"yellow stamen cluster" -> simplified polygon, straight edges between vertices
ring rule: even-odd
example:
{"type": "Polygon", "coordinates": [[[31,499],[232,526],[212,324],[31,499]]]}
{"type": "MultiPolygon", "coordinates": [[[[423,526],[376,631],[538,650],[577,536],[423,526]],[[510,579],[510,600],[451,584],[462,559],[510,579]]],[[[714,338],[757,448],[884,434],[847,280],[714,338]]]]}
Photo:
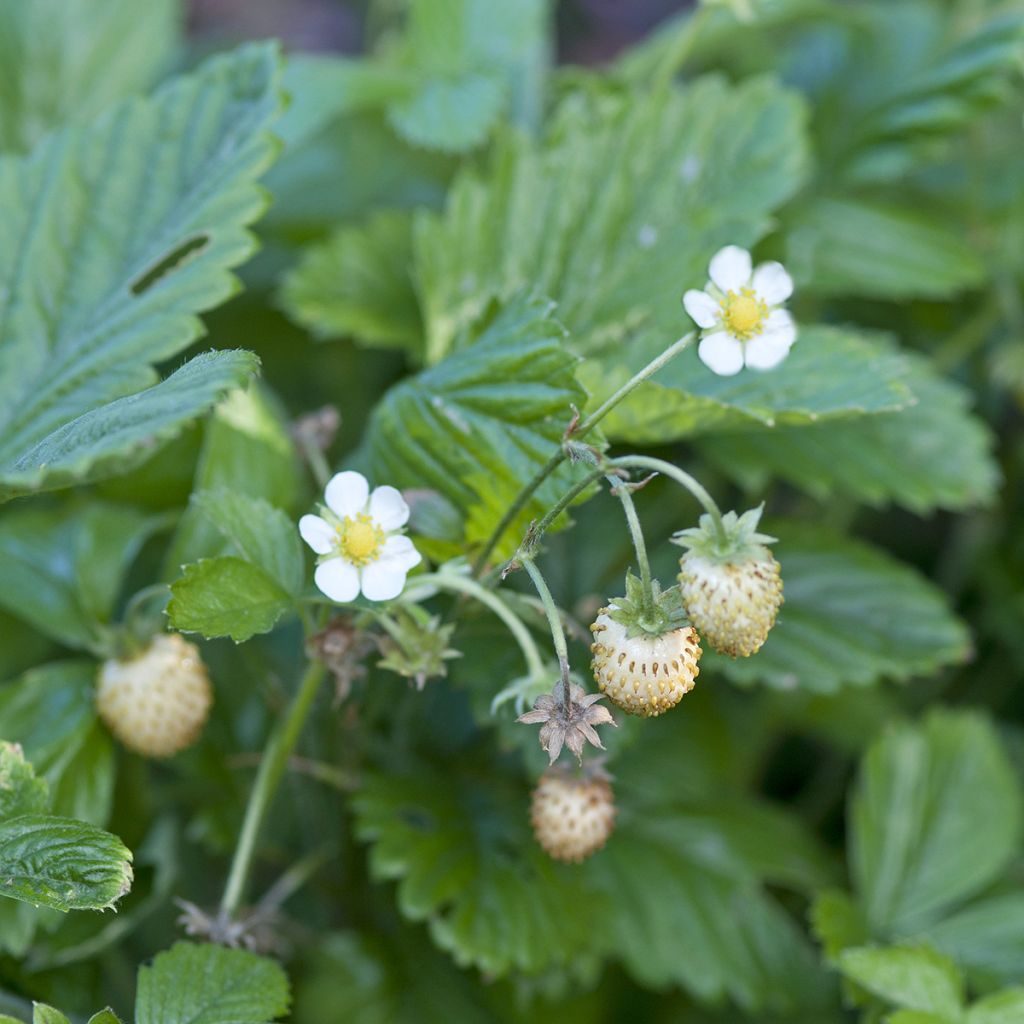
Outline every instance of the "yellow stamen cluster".
{"type": "Polygon", "coordinates": [[[362,513],[352,517],[346,517],[337,529],[339,547],[342,554],[351,564],[361,567],[377,559],[386,539],[384,531],[375,523],[370,515],[362,513]]]}
{"type": "Polygon", "coordinates": [[[769,312],[767,304],[759,298],[752,288],[743,288],[737,293],[730,290],[721,301],[722,318],[730,333],[740,340],[744,341],[761,333],[769,312]]]}

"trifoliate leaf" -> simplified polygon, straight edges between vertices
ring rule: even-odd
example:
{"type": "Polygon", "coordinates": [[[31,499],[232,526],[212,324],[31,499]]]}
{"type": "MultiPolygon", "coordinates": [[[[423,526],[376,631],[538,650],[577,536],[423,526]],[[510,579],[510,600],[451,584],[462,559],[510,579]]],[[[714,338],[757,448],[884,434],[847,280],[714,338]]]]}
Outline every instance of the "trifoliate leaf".
{"type": "Polygon", "coordinates": [[[94,501],[85,506],[14,508],[0,516],[0,576],[6,583],[0,590],[0,607],[66,646],[97,651],[102,646],[104,625],[110,621],[126,573],[146,539],[162,524],[159,518],[145,516],[133,509],[94,501]]]}
{"type": "Polygon", "coordinates": [[[239,644],[258,634],[270,631],[285,612],[292,607],[292,600],[287,591],[261,568],[235,556],[219,556],[187,565],[182,576],[171,585],[171,598],[166,610],[172,626],[184,632],[197,632],[206,637],[229,637],[239,644]]]}
{"type": "Polygon", "coordinates": [[[913,569],[866,544],[817,528],[770,523],[767,527],[781,538],[772,551],[780,563],[785,602],[767,640],[755,657],[732,660],[709,652],[701,663],[744,685],[759,681],[781,689],[803,689],[828,693],[848,684],[866,685],[881,679],[903,679],[932,672],[942,666],[964,660],[969,650],[969,637],[963,624],[952,614],[942,592],[913,569]]]}
{"type": "Polygon", "coordinates": [[[699,80],[685,89],[637,93],[598,102],[572,95],[559,110],[548,142],[535,146],[520,139],[504,139],[485,177],[468,170],[453,185],[444,215],[422,214],[416,228],[416,269],[426,322],[428,363],[444,355],[460,329],[478,316],[493,295],[507,297],[526,288],[557,301],[559,318],[572,332],[574,346],[584,354],[620,345],[629,332],[648,325],[666,345],[688,329],[679,304],[684,288],[704,286],[709,258],[722,244],[752,244],[766,229],[770,212],[799,187],[806,166],[802,108],[794,95],[763,79],[731,87],[714,78],[699,80]]]}
{"type": "MultiPolygon", "coordinates": [[[[44,812],[49,808],[49,794],[45,779],[36,778],[34,766],[26,760],[22,747],[18,744],[0,739],[0,821],[26,814],[36,814],[44,812]]],[[[7,736],[16,734],[0,729],[0,735],[7,736]]]]}
{"type": "MultiPolygon", "coordinates": [[[[374,410],[366,446],[374,477],[400,486],[434,489],[456,505],[467,519],[467,541],[477,544],[489,535],[520,490],[558,450],[573,413],[587,398],[574,376],[577,359],[566,349],[563,328],[548,316],[549,305],[519,297],[496,309],[459,337],[456,350],[442,361],[392,388],[374,410]]],[[[541,486],[505,538],[504,553],[517,545],[529,520],[540,516],[563,494],[575,471],[570,468],[554,474],[541,486]]]]}
{"type": "Polygon", "coordinates": [[[699,441],[700,449],[728,474],[752,491],[762,491],[775,475],[823,499],[839,492],[877,506],[891,500],[920,514],[936,508],[960,509],[991,500],[1000,475],[992,453],[992,436],[983,422],[969,413],[970,394],[955,383],[938,377],[925,359],[905,353],[910,373],[905,379],[916,402],[896,412],[850,420],[712,435],[699,441]]]}
{"type": "Polygon", "coordinates": [[[862,947],[845,950],[839,957],[839,966],[844,975],[886,1001],[904,1009],[938,1015],[947,1019],[953,1024],[961,1019],[964,997],[963,980],[953,961],[925,947],[898,947],[882,948],[862,947]]]}
{"type": "MultiPolygon", "coordinates": [[[[904,409],[914,400],[906,383],[908,363],[890,347],[855,331],[819,326],[801,327],[796,344],[783,364],[768,373],[748,369],[729,377],[716,375],[699,360],[695,348],[682,353],[611,412],[602,424],[609,437],[634,443],[660,444],[668,440],[732,429],[812,423],[825,420],[846,419],[904,409]]],[[[630,346],[587,361],[579,372],[582,382],[596,394],[609,394],[665,348],[664,339],[648,333],[633,340],[630,346]]]]}
{"type": "Polygon", "coordinates": [[[135,1024],[268,1024],[287,1013],[291,1001],[287,977],[281,967],[272,961],[241,950],[179,942],[171,950],[158,954],[151,965],[140,968],[135,1009],[135,1024]]]}
{"type": "Polygon", "coordinates": [[[129,890],[132,881],[131,854],[117,837],[94,826],[72,819],[36,814],[27,814],[0,821],[0,895],[59,910],[88,909],[100,910],[111,907],[129,890]]]}
{"type": "Polygon", "coordinates": [[[131,99],[113,108],[91,126],[66,129],[43,142],[30,156],[0,164],[0,198],[9,212],[0,258],[0,283],[7,298],[0,334],[0,497],[91,479],[138,458],[255,371],[254,357],[235,353],[211,355],[191,363],[157,387],[153,364],[170,358],[194,341],[202,329],[196,315],[222,302],[238,287],[230,271],[253,251],[253,238],[245,228],[260,215],[266,201],[254,181],[270,163],[276,149],[266,130],[279,105],[276,52],[269,46],[251,46],[208,62],[197,74],[171,82],[150,100],[131,99]]]}
{"type": "Polygon", "coordinates": [[[310,248],[299,265],[285,277],[282,294],[283,305],[290,316],[320,339],[352,337],[366,345],[404,348],[416,354],[422,343],[423,327],[412,279],[412,218],[409,213],[382,209],[369,217],[363,224],[341,226],[326,242],[310,248]]]}
{"type": "Polygon", "coordinates": [[[1021,788],[994,729],[982,716],[963,712],[935,711],[919,725],[894,725],[866,753],[852,798],[848,846],[854,886],[874,935],[900,939],[936,923],[945,913],[992,882],[1016,855],[1021,832],[1021,788]]]}
{"type": "Polygon", "coordinates": [[[0,4],[0,65],[5,70],[0,78],[0,151],[29,151],[49,130],[96,115],[113,102],[149,88],[170,65],[179,42],[181,13],[178,0],[152,0],[143,5],[131,0],[36,0],[0,4]]]}
{"type": "Polygon", "coordinates": [[[797,206],[787,226],[786,265],[802,289],[829,295],[847,295],[886,299],[905,299],[923,297],[943,298],[982,282],[986,270],[975,250],[949,222],[950,217],[914,208],[890,206],[865,199],[819,197],[797,206]]]}
{"type": "Polygon", "coordinates": [[[459,965],[473,965],[490,974],[501,975],[513,970],[533,973],[563,962],[590,943],[592,921],[578,879],[546,858],[528,833],[527,794],[494,777],[461,773],[441,777],[422,770],[413,776],[392,773],[368,775],[354,800],[359,838],[371,842],[370,865],[375,878],[398,880],[398,907],[408,919],[428,922],[435,943],[451,953],[459,965]]]}
{"type": "Polygon", "coordinates": [[[267,501],[223,489],[196,492],[191,502],[228,540],[242,558],[261,569],[291,595],[296,595],[302,585],[305,565],[296,523],[267,501]]]}
{"type": "Polygon", "coordinates": [[[41,666],[26,673],[19,679],[0,687],[0,736],[17,736],[27,756],[41,777],[49,784],[50,800],[46,807],[56,814],[83,820],[101,826],[106,824],[109,816],[114,784],[114,750],[109,734],[98,722],[93,701],[97,666],[92,661],[67,661],[41,666]]]}

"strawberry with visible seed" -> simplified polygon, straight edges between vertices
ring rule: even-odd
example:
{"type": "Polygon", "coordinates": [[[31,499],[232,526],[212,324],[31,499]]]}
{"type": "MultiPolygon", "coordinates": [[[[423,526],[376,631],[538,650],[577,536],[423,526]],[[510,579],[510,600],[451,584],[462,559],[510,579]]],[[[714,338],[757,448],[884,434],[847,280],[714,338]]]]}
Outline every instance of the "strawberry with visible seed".
{"type": "Polygon", "coordinates": [[[531,823],[538,842],[553,859],[569,862],[580,862],[604,846],[614,827],[615,813],[613,793],[607,777],[599,771],[580,778],[563,769],[549,769],[540,779],[533,793],[531,809],[531,823]]]}

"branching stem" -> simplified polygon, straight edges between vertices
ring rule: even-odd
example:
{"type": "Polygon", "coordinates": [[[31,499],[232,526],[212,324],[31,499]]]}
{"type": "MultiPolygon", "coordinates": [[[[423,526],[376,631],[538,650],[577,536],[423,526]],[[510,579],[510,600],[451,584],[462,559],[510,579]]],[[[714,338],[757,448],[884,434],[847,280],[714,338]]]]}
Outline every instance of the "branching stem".
{"type": "Polygon", "coordinates": [[[571,706],[571,682],[567,643],[559,611],[543,576],[530,557],[521,557],[520,562],[530,577],[537,591],[544,608],[551,632],[553,643],[559,663],[563,690],[562,705],[567,711],[571,706]]]}

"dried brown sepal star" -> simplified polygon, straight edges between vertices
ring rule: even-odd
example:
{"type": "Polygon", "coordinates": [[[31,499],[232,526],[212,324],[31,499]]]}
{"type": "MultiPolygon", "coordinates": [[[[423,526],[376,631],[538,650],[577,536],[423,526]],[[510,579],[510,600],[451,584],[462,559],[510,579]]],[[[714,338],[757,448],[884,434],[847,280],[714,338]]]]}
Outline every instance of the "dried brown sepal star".
{"type": "Polygon", "coordinates": [[[549,694],[544,694],[537,698],[532,709],[519,717],[517,721],[523,724],[541,724],[539,739],[542,748],[548,753],[551,765],[556,761],[565,746],[581,761],[584,747],[587,742],[603,751],[604,747],[595,727],[602,725],[617,725],[608,709],[596,703],[604,698],[601,693],[586,693],[583,688],[575,684],[570,686],[570,707],[563,707],[563,684],[560,679],[549,694]]]}
{"type": "Polygon", "coordinates": [[[349,620],[340,617],[331,620],[323,630],[309,637],[306,646],[308,656],[324,663],[336,680],[336,703],[341,703],[348,697],[354,682],[366,676],[365,658],[376,646],[374,638],[367,633],[354,627],[349,620]]]}

